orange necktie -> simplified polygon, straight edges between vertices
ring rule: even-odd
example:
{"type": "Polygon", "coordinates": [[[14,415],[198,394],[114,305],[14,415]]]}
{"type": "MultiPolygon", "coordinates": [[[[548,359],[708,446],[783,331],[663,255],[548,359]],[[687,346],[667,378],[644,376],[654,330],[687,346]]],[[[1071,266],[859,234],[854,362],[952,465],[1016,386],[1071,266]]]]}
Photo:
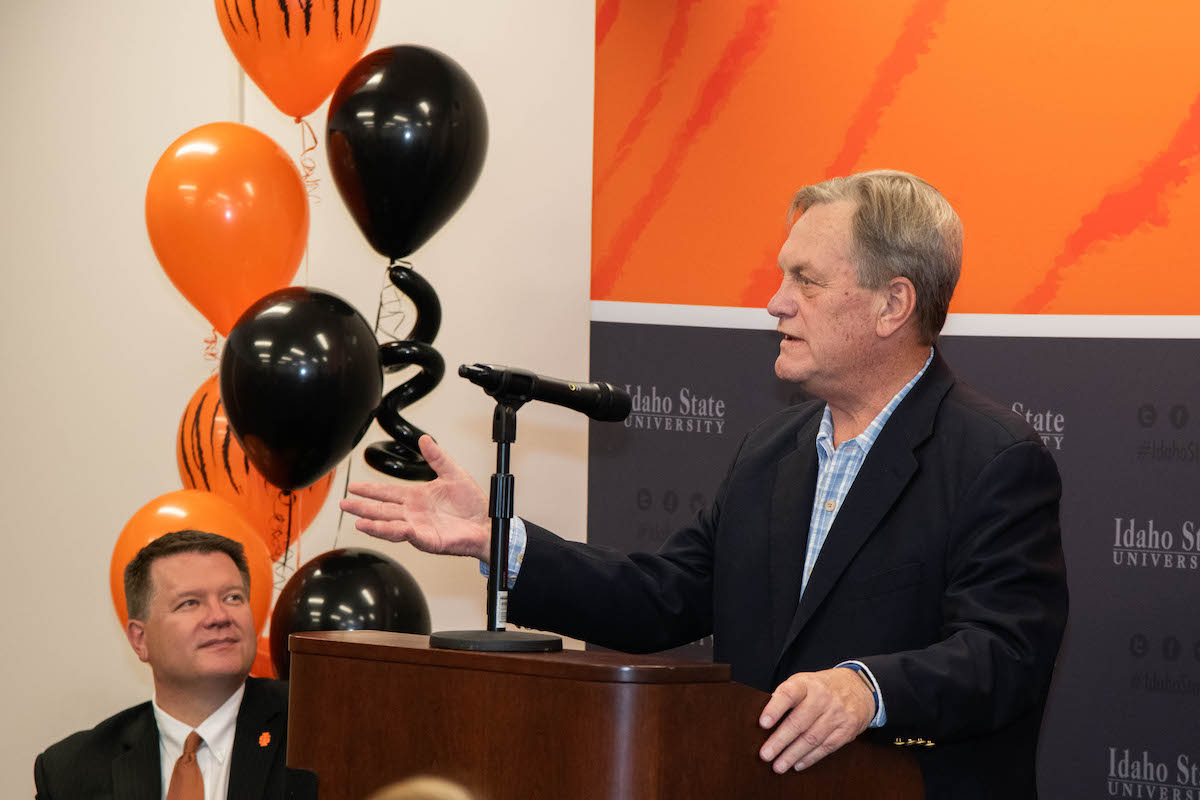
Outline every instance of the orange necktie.
{"type": "Polygon", "coordinates": [[[175,764],[166,796],[166,800],[205,800],[203,777],[196,759],[196,753],[203,740],[196,731],[191,731],[184,744],[183,752],[175,764]]]}

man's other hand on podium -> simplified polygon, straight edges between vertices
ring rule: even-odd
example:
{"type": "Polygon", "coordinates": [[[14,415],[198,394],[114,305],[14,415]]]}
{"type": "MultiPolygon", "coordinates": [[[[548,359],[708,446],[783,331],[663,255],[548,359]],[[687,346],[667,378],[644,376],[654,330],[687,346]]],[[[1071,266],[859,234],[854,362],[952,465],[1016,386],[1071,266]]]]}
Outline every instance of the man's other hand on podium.
{"type": "Polygon", "coordinates": [[[761,728],[768,729],[778,725],[760,750],[760,758],[772,762],[774,771],[781,774],[791,768],[804,769],[845,745],[867,729],[875,713],[873,695],[852,669],[836,667],[822,671],[795,674],[779,685],[764,708],[759,720],[761,728]]]}
{"type": "Polygon", "coordinates": [[[340,509],[360,518],[354,523],[357,529],[369,535],[394,542],[407,541],[420,550],[427,553],[472,556],[486,563],[489,559],[490,524],[487,497],[479,485],[428,435],[423,435],[418,442],[422,455],[438,476],[433,482],[424,483],[385,484],[355,481],[348,486],[349,493],[359,497],[348,497],[340,502],[340,509]]]}

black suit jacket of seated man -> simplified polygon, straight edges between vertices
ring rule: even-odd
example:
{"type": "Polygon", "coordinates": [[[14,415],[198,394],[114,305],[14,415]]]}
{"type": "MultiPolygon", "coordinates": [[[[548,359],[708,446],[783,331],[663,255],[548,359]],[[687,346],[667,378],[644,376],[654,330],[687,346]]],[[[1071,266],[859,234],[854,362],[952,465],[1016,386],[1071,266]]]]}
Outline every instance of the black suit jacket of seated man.
{"type": "MultiPolygon", "coordinates": [[[[87,731],[78,732],[57,743],[38,756],[34,769],[37,800],[160,800],[162,789],[158,731],[150,701],[120,712],[87,731]]],[[[228,799],[284,798],[288,693],[286,682],[248,677],[237,717],[230,769],[228,799]]]]}

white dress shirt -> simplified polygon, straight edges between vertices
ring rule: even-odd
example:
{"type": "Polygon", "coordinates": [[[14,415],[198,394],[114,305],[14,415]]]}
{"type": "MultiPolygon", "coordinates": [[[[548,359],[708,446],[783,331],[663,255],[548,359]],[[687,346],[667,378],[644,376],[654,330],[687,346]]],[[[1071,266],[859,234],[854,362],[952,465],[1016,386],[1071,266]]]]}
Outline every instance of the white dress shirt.
{"type": "MultiPolygon", "coordinates": [[[[197,751],[197,762],[204,780],[205,800],[227,800],[230,766],[237,717],[245,688],[244,682],[223,704],[195,729],[203,741],[197,751]]],[[[156,699],[152,707],[159,733],[159,747],[161,771],[161,799],[165,800],[175,763],[182,753],[185,740],[193,728],[171,716],[159,706],[156,699]]]]}

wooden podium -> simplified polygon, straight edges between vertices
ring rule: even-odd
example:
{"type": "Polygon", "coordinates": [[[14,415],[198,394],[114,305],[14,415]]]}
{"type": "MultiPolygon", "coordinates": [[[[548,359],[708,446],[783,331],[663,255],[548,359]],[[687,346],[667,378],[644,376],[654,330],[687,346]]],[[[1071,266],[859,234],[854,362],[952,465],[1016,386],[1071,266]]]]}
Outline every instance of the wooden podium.
{"type": "Polygon", "coordinates": [[[316,772],[320,800],[361,800],[382,785],[416,774],[438,775],[459,781],[485,800],[671,800],[709,798],[805,798],[809,800],[917,800],[924,796],[920,773],[911,756],[899,748],[858,740],[804,772],[777,775],[756,755],[766,737],[756,721],[768,695],[729,680],[729,666],[606,653],[572,651],[550,654],[497,654],[430,649],[427,637],[374,631],[299,633],[290,636],[291,664],[287,766],[316,772]]]}

